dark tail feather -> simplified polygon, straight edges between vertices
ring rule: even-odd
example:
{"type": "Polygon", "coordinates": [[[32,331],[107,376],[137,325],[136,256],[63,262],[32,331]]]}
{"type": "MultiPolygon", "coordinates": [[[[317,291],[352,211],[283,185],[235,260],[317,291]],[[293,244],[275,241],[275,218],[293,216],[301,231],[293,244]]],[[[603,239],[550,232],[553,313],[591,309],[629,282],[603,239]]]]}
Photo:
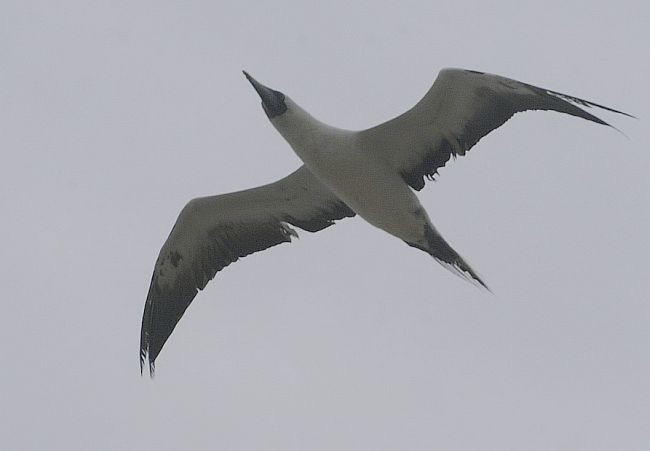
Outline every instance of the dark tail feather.
{"type": "Polygon", "coordinates": [[[442,265],[453,273],[475,285],[482,287],[488,291],[491,292],[488,286],[463,258],[450,246],[434,228],[427,225],[425,228],[425,236],[427,240],[427,247],[414,243],[406,242],[409,246],[417,248],[428,253],[442,265]]]}

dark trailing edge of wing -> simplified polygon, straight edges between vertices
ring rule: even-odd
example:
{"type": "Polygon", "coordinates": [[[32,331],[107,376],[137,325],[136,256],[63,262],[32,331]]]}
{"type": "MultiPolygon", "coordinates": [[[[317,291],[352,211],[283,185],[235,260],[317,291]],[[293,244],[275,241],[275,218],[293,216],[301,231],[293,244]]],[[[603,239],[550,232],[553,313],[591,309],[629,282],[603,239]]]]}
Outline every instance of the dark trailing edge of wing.
{"type": "MultiPolygon", "coordinates": [[[[466,124],[461,134],[453,137],[457,141],[457,145],[452,144],[448,139],[442,138],[439,142],[431,144],[423,160],[416,166],[410,170],[401,172],[402,179],[418,192],[425,186],[425,179],[433,180],[440,168],[445,166],[451,157],[455,158],[459,155],[464,155],[482,138],[505,123],[516,113],[532,110],[551,110],[582,118],[596,123],[614,128],[612,125],[582,109],[578,105],[589,108],[593,107],[634,118],[630,114],[586,100],[558,92],[507,79],[501,77],[503,87],[509,88],[507,81],[523,85],[533,91],[534,95],[517,95],[509,96],[491,89],[487,86],[480,87],[475,92],[476,96],[482,99],[481,105],[466,124]]],[[[488,75],[477,71],[466,70],[465,72],[481,75],[488,75]]]]}
{"type": "Polygon", "coordinates": [[[356,215],[344,202],[336,202],[331,208],[323,210],[323,216],[318,216],[308,220],[301,220],[292,216],[288,216],[285,221],[308,232],[317,232],[333,225],[335,220],[339,220],[348,217],[352,217],[356,215]]]}

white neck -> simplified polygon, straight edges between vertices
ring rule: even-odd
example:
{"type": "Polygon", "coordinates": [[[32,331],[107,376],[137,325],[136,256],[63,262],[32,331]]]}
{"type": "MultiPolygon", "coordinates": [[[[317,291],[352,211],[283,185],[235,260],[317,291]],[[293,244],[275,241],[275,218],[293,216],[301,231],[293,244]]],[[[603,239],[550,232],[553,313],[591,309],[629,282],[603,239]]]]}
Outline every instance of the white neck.
{"type": "Polygon", "coordinates": [[[334,127],[324,123],[315,118],[302,108],[286,96],[285,101],[287,107],[287,111],[281,115],[271,119],[272,124],[291,146],[301,159],[306,162],[313,156],[329,150],[334,150],[342,144],[341,139],[349,137],[352,132],[334,127]]]}

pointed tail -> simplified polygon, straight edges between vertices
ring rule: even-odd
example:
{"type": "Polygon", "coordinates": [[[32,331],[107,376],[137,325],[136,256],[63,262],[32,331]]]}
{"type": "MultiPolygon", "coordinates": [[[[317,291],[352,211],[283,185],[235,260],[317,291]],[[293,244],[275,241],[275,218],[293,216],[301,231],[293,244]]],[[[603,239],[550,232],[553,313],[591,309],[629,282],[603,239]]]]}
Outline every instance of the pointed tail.
{"type": "Polygon", "coordinates": [[[427,241],[426,247],[419,244],[405,242],[410,246],[420,249],[428,253],[438,262],[453,273],[475,285],[480,286],[491,292],[489,288],[476,272],[471,267],[442,237],[433,226],[427,224],[425,227],[425,237],[427,241]]]}

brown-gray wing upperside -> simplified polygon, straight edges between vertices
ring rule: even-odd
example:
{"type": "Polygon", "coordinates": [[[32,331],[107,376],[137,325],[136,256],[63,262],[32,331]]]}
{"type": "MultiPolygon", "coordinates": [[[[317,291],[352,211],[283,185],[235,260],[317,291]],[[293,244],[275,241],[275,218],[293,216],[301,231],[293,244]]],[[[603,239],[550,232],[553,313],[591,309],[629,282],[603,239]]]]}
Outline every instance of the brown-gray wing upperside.
{"type": "Polygon", "coordinates": [[[463,155],[483,137],[502,125],[516,113],[531,110],[551,110],[582,118],[603,125],[611,125],[583,109],[594,107],[632,117],[626,113],[582,99],[499,76],[480,72],[460,69],[443,69],[428,92],[414,107],[397,117],[377,126],[357,133],[362,146],[393,167],[412,188],[420,190],[424,187],[425,178],[432,179],[439,169],[453,156],[463,155]]]}
{"type": "Polygon", "coordinates": [[[140,351],[141,371],[148,358],[150,371],[153,375],[155,361],[165,343],[197,293],[223,268],[245,256],[291,240],[296,234],[289,224],[313,233],[333,225],[335,220],[356,215],[353,211],[316,179],[306,167],[302,167],[286,177],[270,184],[242,191],[192,200],[182,210],[156,261],[142,319],[140,351]]]}

